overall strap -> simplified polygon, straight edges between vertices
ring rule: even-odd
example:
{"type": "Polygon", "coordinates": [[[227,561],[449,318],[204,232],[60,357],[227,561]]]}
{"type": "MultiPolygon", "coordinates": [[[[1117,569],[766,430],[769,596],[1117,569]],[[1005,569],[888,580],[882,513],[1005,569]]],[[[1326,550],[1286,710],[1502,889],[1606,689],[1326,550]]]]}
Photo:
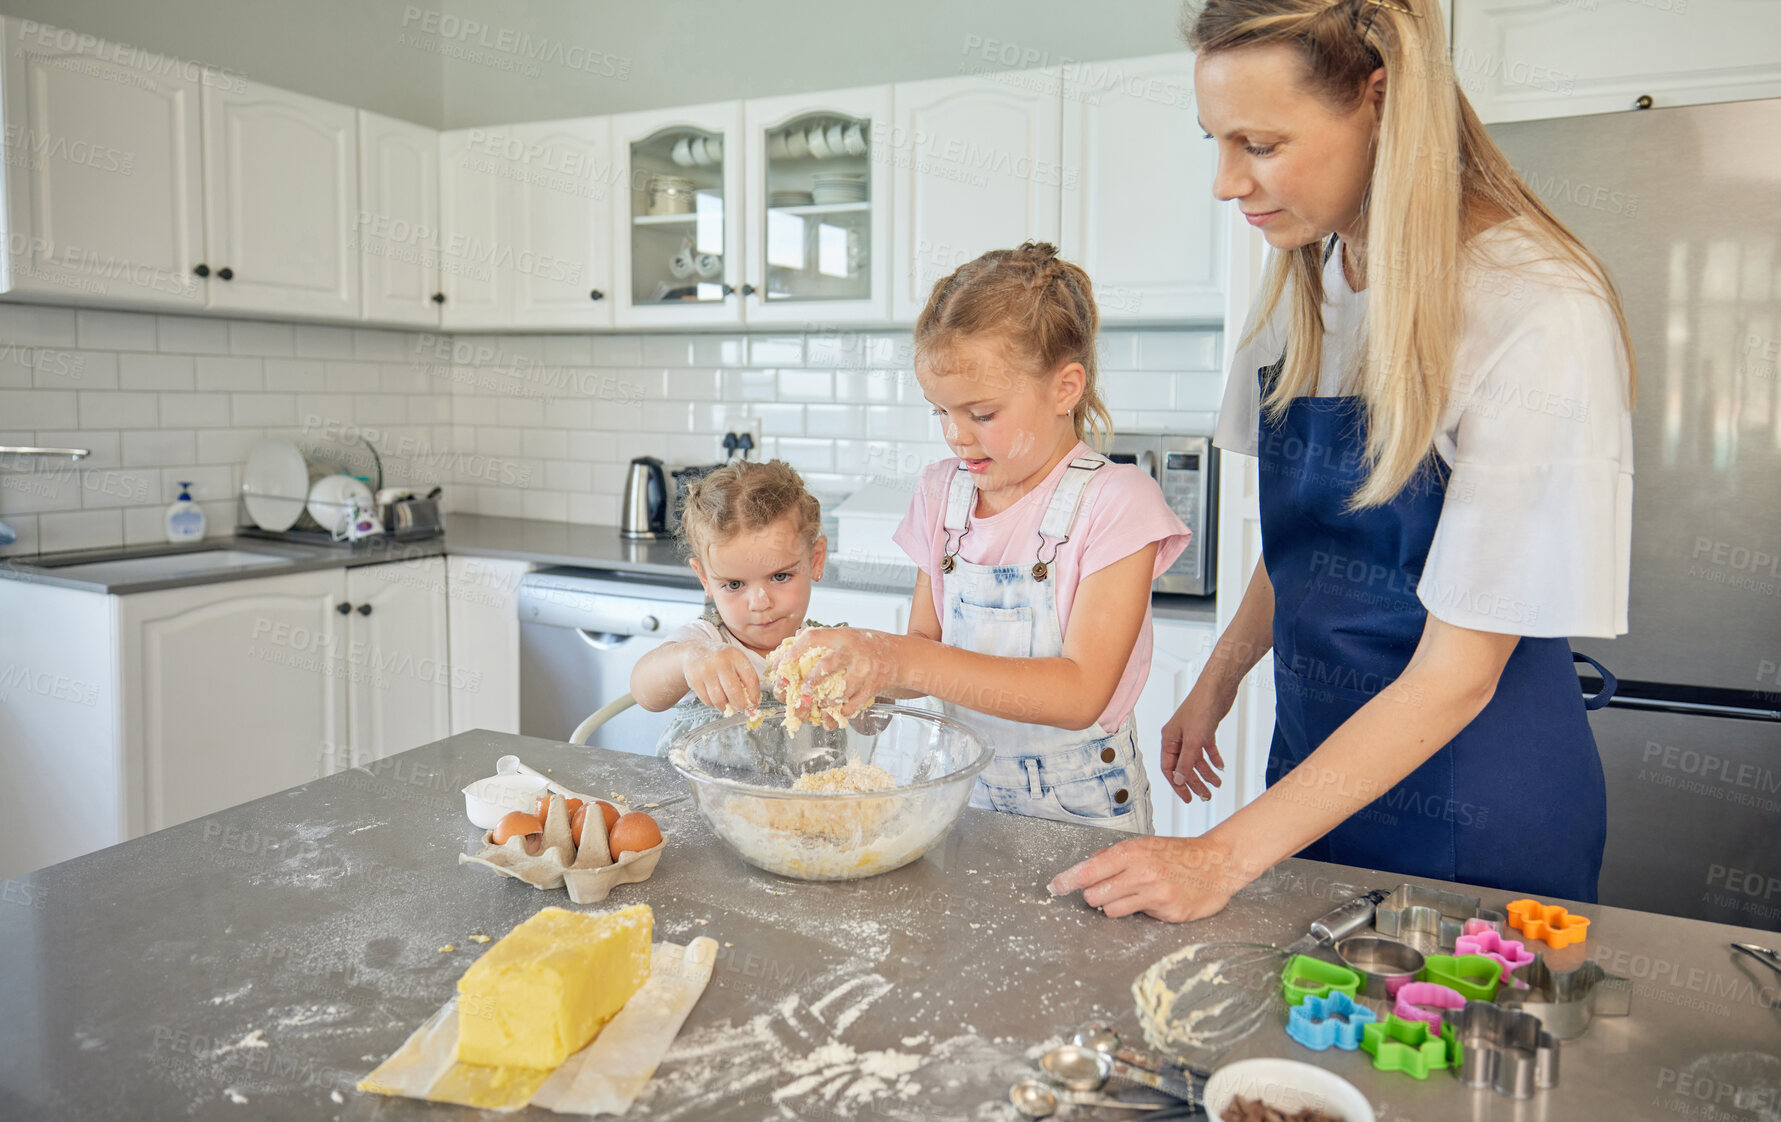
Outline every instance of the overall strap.
{"type": "Polygon", "coordinates": [[[1039,530],[1040,542],[1032,572],[1035,581],[1045,581],[1061,545],[1068,541],[1084,492],[1094,473],[1111,461],[1096,452],[1072,460],[1049,503],[1039,530]],[[1050,559],[1046,557],[1046,542],[1051,541],[1050,559]]]}
{"type": "Polygon", "coordinates": [[[954,567],[956,555],[969,528],[970,513],[975,499],[976,489],[962,460],[958,465],[949,486],[944,524],[946,535],[941,563],[942,573],[951,573],[954,567]]]}

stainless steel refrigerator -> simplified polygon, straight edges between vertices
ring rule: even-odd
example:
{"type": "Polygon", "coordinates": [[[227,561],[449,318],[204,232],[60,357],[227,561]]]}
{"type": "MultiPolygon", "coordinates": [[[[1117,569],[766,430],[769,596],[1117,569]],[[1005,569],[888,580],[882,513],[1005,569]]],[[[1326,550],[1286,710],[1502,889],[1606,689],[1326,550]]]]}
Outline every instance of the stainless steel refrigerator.
{"type": "Polygon", "coordinates": [[[1639,366],[1634,459],[1634,513],[1629,634],[1615,640],[1573,640],[1621,679],[1617,699],[1590,717],[1608,779],[1609,833],[1600,887],[1601,903],[1781,931],[1781,365],[1781,100],[1762,100],[1497,125],[1489,130],[1530,185],[1609,267],[1623,294],[1639,366]]]}

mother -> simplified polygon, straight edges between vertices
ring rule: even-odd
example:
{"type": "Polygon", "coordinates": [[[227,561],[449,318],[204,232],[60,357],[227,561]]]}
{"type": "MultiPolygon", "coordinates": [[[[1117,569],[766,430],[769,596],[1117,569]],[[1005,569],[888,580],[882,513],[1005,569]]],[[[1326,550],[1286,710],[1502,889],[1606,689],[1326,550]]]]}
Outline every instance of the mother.
{"type": "Polygon", "coordinates": [[[1117,916],[1141,911],[1175,922],[1210,916],[1263,871],[1290,855],[1591,902],[1605,839],[1605,785],[1565,635],[1615,636],[1626,630],[1631,498],[1631,350],[1617,293],[1603,267],[1527,188],[1485,131],[1453,79],[1437,0],[1209,0],[1185,18],[1201,124],[1220,149],[1215,194],[1236,203],[1274,249],[1263,293],[1233,360],[1216,443],[1259,458],[1263,556],[1203,675],[1164,731],[1162,762],[1181,798],[1206,797],[1223,765],[1213,735],[1248,670],[1271,648],[1278,704],[1265,793],[1201,837],[1124,840],[1060,874],[1051,884],[1117,916]]]}

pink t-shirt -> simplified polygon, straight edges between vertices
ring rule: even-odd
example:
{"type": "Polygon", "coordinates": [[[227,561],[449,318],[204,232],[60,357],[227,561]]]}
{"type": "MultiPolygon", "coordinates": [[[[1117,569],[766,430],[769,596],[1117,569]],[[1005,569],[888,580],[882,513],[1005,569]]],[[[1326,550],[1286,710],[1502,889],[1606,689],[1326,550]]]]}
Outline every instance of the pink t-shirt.
{"type": "MultiPolygon", "coordinates": [[[[1070,538],[1059,548],[1051,579],[1055,580],[1061,630],[1066,633],[1076,591],[1082,578],[1127,557],[1153,542],[1159,543],[1151,579],[1163,573],[1186,547],[1191,532],[1168,505],[1157,483],[1136,464],[1110,464],[1097,470],[1085,489],[1070,538]]],[[[988,517],[974,514],[958,555],[961,560],[978,565],[1028,565],[1036,559],[1040,526],[1050,501],[1071,460],[1093,451],[1080,441],[1041,484],[1008,509],[988,517]]],[[[937,617],[945,619],[940,561],[944,553],[946,497],[959,460],[950,458],[925,467],[909,509],[893,538],[930,578],[937,617]]],[[[1148,675],[1153,643],[1151,616],[1147,610],[1137,640],[1118,685],[1098,723],[1106,732],[1116,732],[1133,710],[1148,675]]]]}

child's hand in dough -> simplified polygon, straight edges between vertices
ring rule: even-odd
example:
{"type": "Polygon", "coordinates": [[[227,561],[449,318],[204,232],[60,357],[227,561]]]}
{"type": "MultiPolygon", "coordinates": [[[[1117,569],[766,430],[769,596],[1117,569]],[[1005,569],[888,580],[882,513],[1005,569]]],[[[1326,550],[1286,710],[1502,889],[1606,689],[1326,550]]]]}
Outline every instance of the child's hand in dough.
{"type": "Polygon", "coordinates": [[[896,635],[866,629],[844,627],[803,630],[780,658],[780,664],[793,664],[808,650],[825,647],[827,651],[805,676],[800,696],[783,698],[789,709],[805,719],[816,719],[832,730],[840,725],[835,716],[850,718],[875,700],[878,694],[894,686],[897,678],[896,635]],[[845,674],[843,690],[838,698],[822,697],[821,712],[817,712],[818,693],[832,675],[845,674]]]}
{"type": "Polygon", "coordinates": [[[747,711],[760,706],[761,690],[759,677],[746,655],[735,647],[725,643],[688,641],[681,657],[681,665],[688,686],[703,703],[724,712],[747,711]]]}

